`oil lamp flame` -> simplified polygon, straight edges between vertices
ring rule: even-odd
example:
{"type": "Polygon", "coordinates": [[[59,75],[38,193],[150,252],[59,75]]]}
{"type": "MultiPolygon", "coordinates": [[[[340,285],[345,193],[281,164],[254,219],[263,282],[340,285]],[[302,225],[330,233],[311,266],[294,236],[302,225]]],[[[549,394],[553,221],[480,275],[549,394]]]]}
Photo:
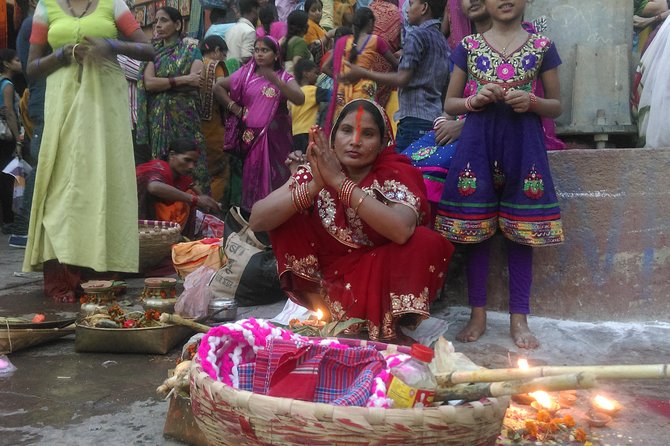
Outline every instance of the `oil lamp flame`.
{"type": "Polygon", "coordinates": [[[601,395],[596,395],[593,401],[596,407],[602,409],[609,412],[614,411],[617,407],[616,403],[614,401],[607,398],[601,395]]]}
{"type": "Polygon", "coordinates": [[[555,404],[552,400],[548,393],[544,391],[537,391],[528,394],[533,397],[539,404],[545,408],[549,409],[553,408],[555,404]]]}
{"type": "Polygon", "coordinates": [[[525,358],[520,358],[518,361],[518,367],[521,369],[525,370],[529,369],[529,365],[527,359],[525,358]]]}
{"type": "Polygon", "coordinates": [[[316,313],[316,317],[318,321],[322,320],[323,316],[323,311],[321,309],[317,309],[316,313]]]}

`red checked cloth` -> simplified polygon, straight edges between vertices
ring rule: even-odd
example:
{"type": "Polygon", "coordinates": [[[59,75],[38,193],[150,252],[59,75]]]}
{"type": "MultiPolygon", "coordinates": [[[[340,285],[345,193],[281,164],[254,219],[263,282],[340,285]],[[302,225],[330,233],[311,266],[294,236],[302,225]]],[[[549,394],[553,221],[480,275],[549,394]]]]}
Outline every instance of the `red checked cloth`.
{"type": "Polygon", "coordinates": [[[292,341],[273,339],[268,342],[265,350],[261,350],[257,353],[252,391],[278,397],[284,397],[343,406],[365,406],[370,394],[374,378],[386,365],[383,356],[373,347],[349,347],[337,344],[327,345],[316,345],[310,344],[298,346],[292,341]]]}

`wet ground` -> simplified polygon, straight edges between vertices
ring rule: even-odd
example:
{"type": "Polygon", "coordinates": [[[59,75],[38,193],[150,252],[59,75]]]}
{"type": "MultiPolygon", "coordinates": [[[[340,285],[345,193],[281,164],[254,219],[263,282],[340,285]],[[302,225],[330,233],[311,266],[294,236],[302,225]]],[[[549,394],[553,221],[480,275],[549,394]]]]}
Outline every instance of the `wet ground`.
{"type": "MultiPolygon", "coordinates": [[[[165,355],[77,353],[74,348],[74,335],[53,342],[7,355],[17,369],[10,377],[0,377],[0,445],[175,445],[182,444],[163,437],[162,433],[168,404],[156,396],[155,389],[167,375],[179,353],[178,348],[165,355]]],[[[670,324],[657,322],[623,323],[582,323],[533,317],[530,325],[542,343],[542,347],[531,354],[529,359],[553,365],[670,363],[670,324]]],[[[624,408],[607,428],[595,429],[591,432],[595,444],[622,445],[667,445],[670,431],[670,385],[669,381],[639,380],[602,382],[600,389],[623,404],[624,408]]],[[[52,304],[41,296],[39,275],[15,276],[20,267],[22,251],[8,248],[3,243],[0,247],[0,316],[31,316],[37,312],[64,317],[76,316],[80,306],[74,304],[52,304]]],[[[486,367],[506,367],[518,351],[509,338],[507,314],[492,313],[489,318],[489,331],[476,343],[454,345],[476,362],[486,367]]],[[[467,308],[436,308],[435,316],[450,322],[444,337],[451,340],[469,317],[467,308]]],[[[280,311],[283,304],[273,306],[241,308],[237,317],[272,317],[280,311]]],[[[142,284],[141,279],[128,280],[128,297],[138,297],[142,284]]],[[[578,405],[586,406],[592,393],[580,390],[578,405]]],[[[581,411],[574,409],[574,414],[579,424],[581,411]]]]}

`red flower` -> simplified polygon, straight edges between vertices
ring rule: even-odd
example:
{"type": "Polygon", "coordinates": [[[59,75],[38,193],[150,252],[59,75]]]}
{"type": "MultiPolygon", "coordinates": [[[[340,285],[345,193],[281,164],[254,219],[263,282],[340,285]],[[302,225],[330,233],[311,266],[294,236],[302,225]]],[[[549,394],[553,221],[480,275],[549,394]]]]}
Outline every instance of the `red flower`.
{"type": "Polygon", "coordinates": [[[132,319],[127,319],[123,324],[123,328],[132,328],[136,327],[137,323],[137,321],[132,319]]]}

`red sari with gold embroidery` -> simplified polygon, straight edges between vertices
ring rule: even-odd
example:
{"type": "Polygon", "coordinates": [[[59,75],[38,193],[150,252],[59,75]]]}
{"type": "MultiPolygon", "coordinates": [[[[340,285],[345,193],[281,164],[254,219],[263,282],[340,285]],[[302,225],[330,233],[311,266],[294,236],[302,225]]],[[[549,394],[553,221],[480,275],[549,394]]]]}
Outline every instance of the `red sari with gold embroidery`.
{"type": "MultiPolygon", "coordinates": [[[[387,147],[378,157],[370,173],[359,185],[370,197],[388,204],[399,203],[416,211],[417,227],[409,241],[402,245],[394,243],[374,231],[338,199],[337,192],[331,188],[324,188],[316,198],[313,206],[308,212],[296,215],[270,233],[273,248],[277,258],[281,285],[293,300],[302,305],[309,305],[301,299],[301,292],[319,292],[326,295],[325,300],[334,319],[356,317],[366,320],[367,329],[371,340],[395,338],[397,322],[402,318],[401,325],[415,325],[429,316],[429,305],[442,285],[448,264],[454,247],[442,237],[428,228],[429,209],[421,173],[411,165],[408,158],[395,153],[394,147],[387,147]]],[[[301,168],[293,178],[298,183],[310,181],[312,175],[301,168]]]]}

